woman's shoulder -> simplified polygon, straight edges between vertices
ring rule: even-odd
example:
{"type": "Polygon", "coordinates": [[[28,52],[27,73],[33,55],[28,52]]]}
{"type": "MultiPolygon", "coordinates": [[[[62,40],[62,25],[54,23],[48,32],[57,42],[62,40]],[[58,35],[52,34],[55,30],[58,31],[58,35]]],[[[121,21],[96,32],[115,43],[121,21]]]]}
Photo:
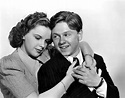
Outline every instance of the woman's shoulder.
{"type": "Polygon", "coordinates": [[[0,59],[0,66],[1,68],[12,67],[17,66],[19,62],[19,57],[17,53],[17,51],[14,51],[13,53],[3,57],[0,59]]]}

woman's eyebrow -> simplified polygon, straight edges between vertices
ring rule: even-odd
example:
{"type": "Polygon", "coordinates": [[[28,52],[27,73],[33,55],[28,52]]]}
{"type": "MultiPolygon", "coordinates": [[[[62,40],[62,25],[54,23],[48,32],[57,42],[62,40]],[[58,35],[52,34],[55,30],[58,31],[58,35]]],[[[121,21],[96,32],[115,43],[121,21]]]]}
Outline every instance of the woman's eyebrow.
{"type": "Polygon", "coordinates": [[[42,36],[38,34],[33,34],[36,36],[42,37],[42,36]]]}

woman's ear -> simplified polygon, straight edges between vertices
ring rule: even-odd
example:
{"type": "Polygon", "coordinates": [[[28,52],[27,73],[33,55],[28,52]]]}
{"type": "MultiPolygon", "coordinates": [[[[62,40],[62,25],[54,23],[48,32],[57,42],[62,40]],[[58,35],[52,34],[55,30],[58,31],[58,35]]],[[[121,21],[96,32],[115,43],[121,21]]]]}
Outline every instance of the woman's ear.
{"type": "Polygon", "coordinates": [[[25,40],[25,36],[24,35],[22,39],[25,40]]]}
{"type": "Polygon", "coordinates": [[[80,43],[82,41],[83,35],[83,31],[81,29],[78,33],[79,41],[80,43]]]}

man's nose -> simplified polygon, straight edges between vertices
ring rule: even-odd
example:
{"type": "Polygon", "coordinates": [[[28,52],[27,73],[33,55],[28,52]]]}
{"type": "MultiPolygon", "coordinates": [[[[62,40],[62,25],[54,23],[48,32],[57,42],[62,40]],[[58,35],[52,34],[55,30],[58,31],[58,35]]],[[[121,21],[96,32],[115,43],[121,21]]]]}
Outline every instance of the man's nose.
{"type": "Polygon", "coordinates": [[[60,39],[59,43],[61,43],[61,44],[65,42],[65,38],[64,37],[60,37],[60,39]]]}

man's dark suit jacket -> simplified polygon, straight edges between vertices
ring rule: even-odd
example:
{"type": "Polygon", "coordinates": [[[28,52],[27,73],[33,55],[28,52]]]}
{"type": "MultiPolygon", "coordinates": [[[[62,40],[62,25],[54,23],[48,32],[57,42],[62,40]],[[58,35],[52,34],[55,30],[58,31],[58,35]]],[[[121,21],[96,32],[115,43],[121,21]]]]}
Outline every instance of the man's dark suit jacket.
{"type": "MultiPolygon", "coordinates": [[[[38,86],[39,92],[40,93],[41,93],[50,89],[56,85],[58,83],[66,76],[66,71],[67,73],[68,68],[71,64],[65,57],[58,52],[51,58],[51,59],[41,66],[41,67],[38,73],[38,82],[39,88],[38,86]]],[[[98,97],[95,91],[93,91],[91,92],[87,86],[78,82],[79,81],[76,81],[72,83],[68,89],[66,94],[61,97],[64,98],[96,98],[98,97]]],[[[96,60],[97,66],[96,64],[97,70],[98,71],[99,67],[102,71],[101,77],[102,77],[106,80],[107,86],[107,98],[119,98],[119,93],[117,88],[114,84],[106,69],[106,67],[102,57],[96,54],[94,54],[94,59],[96,60]]]]}

